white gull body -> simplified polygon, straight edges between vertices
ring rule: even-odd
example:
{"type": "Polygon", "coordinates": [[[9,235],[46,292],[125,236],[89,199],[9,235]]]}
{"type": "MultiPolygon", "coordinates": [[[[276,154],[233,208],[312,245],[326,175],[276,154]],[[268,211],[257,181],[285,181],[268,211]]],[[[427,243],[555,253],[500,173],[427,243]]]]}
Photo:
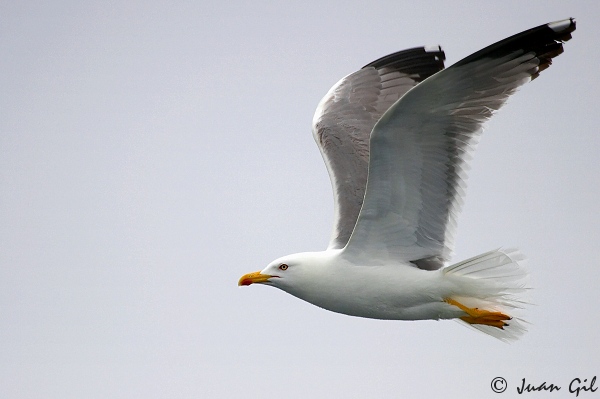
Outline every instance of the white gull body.
{"type": "Polygon", "coordinates": [[[277,268],[282,264],[287,264],[289,273],[284,277],[267,282],[297,297],[325,309],[354,316],[381,319],[406,320],[431,319],[449,319],[465,315],[461,310],[444,302],[444,298],[463,292],[457,284],[444,276],[441,270],[433,272],[419,269],[406,263],[390,260],[361,264],[344,257],[343,250],[330,250],[321,252],[302,253],[291,255],[279,259],[261,273],[277,275],[284,274],[277,268]],[[297,265],[310,264],[311,268],[302,268],[297,265]]]}
{"type": "Polygon", "coordinates": [[[528,289],[527,273],[519,262],[522,258],[517,252],[494,250],[445,268],[452,253],[456,220],[464,196],[466,163],[486,122],[521,85],[537,77],[563,50],[562,43],[570,39],[575,27],[573,18],[533,28],[487,47],[444,70],[442,48],[416,48],[395,53],[375,61],[339,81],[320,102],[313,121],[314,137],[323,155],[332,182],[335,204],[335,217],[333,233],[327,250],[294,254],[277,259],[261,271],[243,275],[238,285],[259,283],[274,286],[324,309],[354,316],[395,320],[456,319],[503,340],[517,339],[525,330],[523,323],[514,313],[527,301],[523,298],[528,289]]]}

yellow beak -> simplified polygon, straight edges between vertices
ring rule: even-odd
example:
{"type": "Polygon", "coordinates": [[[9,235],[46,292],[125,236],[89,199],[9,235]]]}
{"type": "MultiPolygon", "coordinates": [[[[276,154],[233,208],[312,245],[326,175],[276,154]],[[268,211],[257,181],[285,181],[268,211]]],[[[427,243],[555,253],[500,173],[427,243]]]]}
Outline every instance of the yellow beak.
{"type": "Polygon", "coordinates": [[[263,283],[268,281],[273,276],[264,274],[262,274],[259,272],[254,272],[245,275],[241,277],[238,283],[238,286],[245,286],[250,285],[254,283],[263,283]]]}

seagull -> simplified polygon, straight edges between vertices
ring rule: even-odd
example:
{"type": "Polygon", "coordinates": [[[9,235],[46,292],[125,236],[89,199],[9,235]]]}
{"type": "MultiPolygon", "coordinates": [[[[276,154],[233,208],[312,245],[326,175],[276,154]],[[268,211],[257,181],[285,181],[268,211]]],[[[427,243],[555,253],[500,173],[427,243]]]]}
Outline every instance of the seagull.
{"type": "Polygon", "coordinates": [[[445,54],[440,47],[420,47],[394,53],[374,61],[336,83],[319,103],[313,121],[313,136],[322,154],[332,183],[335,214],[333,231],[327,250],[298,253],[278,258],[261,271],[243,275],[237,285],[263,284],[273,286],[326,310],[359,317],[390,320],[439,320],[454,319],[504,341],[516,340],[526,331],[525,320],[514,315],[527,304],[526,295],[529,289],[528,275],[518,251],[496,249],[447,267],[452,253],[457,218],[464,198],[467,163],[486,122],[520,86],[538,77],[563,50],[563,42],[569,40],[576,27],[575,20],[571,18],[532,28],[491,45],[444,69],[445,54]]]}

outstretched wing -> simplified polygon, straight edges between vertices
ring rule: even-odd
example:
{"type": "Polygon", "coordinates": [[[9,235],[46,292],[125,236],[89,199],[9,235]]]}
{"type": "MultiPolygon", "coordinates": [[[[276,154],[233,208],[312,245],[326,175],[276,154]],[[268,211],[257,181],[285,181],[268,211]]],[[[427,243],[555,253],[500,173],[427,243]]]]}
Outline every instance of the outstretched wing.
{"type": "Polygon", "coordinates": [[[510,37],[479,51],[429,78],[407,93],[384,114],[374,127],[370,143],[371,152],[368,181],[364,203],[352,235],[344,251],[354,258],[374,259],[391,257],[412,262],[423,269],[435,269],[441,267],[451,254],[456,220],[464,194],[465,164],[485,122],[502,106],[518,87],[535,78],[551,64],[551,60],[563,52],[562,42],[569,40],[575,28],[575,21],[570,19],[540,26],[510,37]]]}
{"type": "Polygon", "coordinates": [[[332,87],[319,104],[313,120],[313,135],[325,161],[332,183],[335,207],[335,220],[329,248],[341,248],[345,246],[354,228],[363,201],[367,179],[369,156],[369,138],[374,125],[384,112],[410,89],[428,77],[443,69],[444,54],[440,47],[428,49],[420,47],[398,52],[379,59],[367,65],[360,70],[345,77],[332,87]]]}

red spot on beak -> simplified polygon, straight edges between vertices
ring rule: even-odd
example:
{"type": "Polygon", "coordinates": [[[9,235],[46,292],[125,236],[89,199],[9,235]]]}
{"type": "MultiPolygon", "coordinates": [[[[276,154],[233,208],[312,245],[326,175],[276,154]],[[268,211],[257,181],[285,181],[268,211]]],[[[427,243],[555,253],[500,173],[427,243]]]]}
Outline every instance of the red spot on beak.
{"type": "Polygon", "coordinates": [[[252,279],[248,278],[244,278],[239,282],[239,286],[247,286],[252,284],[253,283],[252,279]]]}

